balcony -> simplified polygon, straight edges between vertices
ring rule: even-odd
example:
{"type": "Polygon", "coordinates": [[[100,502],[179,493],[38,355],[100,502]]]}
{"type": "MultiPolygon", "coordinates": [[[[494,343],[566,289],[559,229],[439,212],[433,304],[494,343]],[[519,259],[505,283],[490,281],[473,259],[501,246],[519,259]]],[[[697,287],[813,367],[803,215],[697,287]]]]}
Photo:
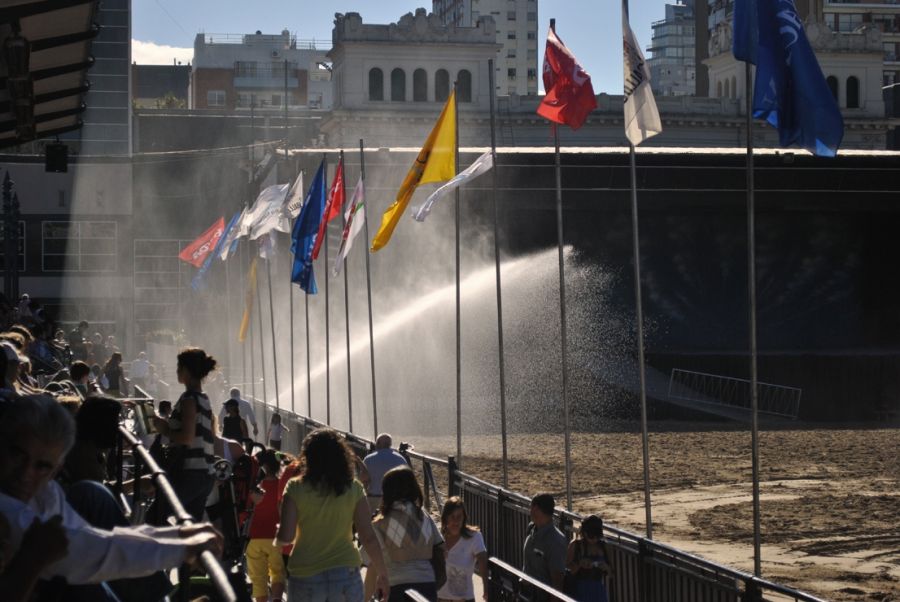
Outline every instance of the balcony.
{"type": "MultiPolygon", "coordinates": [[[[283,88],[285,84],[285,73],[283,65],[272,66],[266,65],[252,65],[235,66],[233,84],[235,88],[283,88]]],[[[287,88],[296,88],[300,85],[296,75],[297,63],[288,63],[287,88]]]]}

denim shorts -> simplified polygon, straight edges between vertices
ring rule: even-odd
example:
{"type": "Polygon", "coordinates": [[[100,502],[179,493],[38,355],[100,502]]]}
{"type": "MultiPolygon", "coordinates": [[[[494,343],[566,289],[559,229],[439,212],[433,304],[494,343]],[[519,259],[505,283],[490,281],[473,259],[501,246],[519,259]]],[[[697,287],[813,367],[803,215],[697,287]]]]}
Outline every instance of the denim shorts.
{"type": "Polygon", "coordinates": [[[363,602],[364,595],[363,584],[359,569],[355,567],[338,567],[307,577],[288,577],[288,597],[291,602],[363,602]]]}

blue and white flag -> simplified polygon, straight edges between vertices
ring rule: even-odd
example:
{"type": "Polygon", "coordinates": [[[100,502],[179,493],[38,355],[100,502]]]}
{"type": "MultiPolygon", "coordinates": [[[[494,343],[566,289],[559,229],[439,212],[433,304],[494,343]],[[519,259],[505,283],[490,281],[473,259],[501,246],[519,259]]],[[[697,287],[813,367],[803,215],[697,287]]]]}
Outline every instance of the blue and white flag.
{"type": "Polygon", "coordinates": [[[293,227],[291,251],[294,255],[291,278],[291,282],[299,284],[301,288],[309,294],[317,294],[317,288],[314,275],[312,253],[319,227],[324,215],[327,193],[326,177],[325,173],[326,165],[324,159],[314,177],[299,215],[293,227]]]}
{"type": "Polygon", "coordinates": [[[246,213],[247,209],[246,207],[241,212],[237,212],[230,222],[223,236],[223,241],[220,251],[218,255],[222,261],[227,260],[228,256],[236,252],[240,238],[240,223],[246,213]]]}
{"type": "Polygon", "coordinates": [[[214,258],[220,256],[225,242],[233,230],[236,230],[235,226],[241,214],[239,211],[231,219],[222,234],[219,238],[212,252],[208,254],[200,268],[193,278],[191,283],[192,289],[196,291],[205,289],[206,283],[206,275],[214,258]]]}
{"type": "Polygon", "coordinates": [[[737,59],[757,64],[752,108],[754,117],[764,119],[779,131],[780,146],[798,145],[817,155],[835,156],[843,136],[843,119],[806,36],[793,0],[735,0],[732,52],[737,59]]]}

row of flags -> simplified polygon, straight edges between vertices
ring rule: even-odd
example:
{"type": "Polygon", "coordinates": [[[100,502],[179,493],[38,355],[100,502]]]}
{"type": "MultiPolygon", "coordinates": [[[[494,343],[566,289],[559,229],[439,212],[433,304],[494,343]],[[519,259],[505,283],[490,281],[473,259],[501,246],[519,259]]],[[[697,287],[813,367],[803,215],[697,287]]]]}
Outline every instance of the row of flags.
{"type": "MultiPolygon", "coordinates": [[[[797,144],[817,155],[834,156],[843,136],[843,121],[808,42],[792,0],[735,0],[733,56],[757,66],[752,113],[777,128],[783,146],[797,144]]],[[[346,202],[343,155],[330,188],[327,184],[326,163],[323,159],[304,197],[302,172],[292,183],[270,186],[261,191],[254,204],[233,216],[226,225],[223,216],[180,253],[179,257],[199,269],[191,285],[200,290],[214,257],[225,261],[235,250],[240,238],[259,242],[260,256],[265,258],[274,253],[275,232],[291,233],[293,261],[291,280],[309,294],[317,294],[313,265],[323,244],[328,223],[342,215],[344,224],[339,252],[330,271],[337,276],[366,220],[364,183],[360,175],[350,202],[346,202]]],[[[441,197],[493,168],[493,152],[484,153],[463,171],[456,173],[458,147],[456,93],[454,89],[401,185],[393,203],[385,211],[370,246],[373,253],[386,246],[420,184],[443,183],[421,205],[412,209],[412,218],[423,222],[441,197]]],[[[551,21],[543,62],[544,97],[536,112],[552,122],[578,130],[597,105],[590,76],[558,36],[551,21]]],[[[662,124],[650,84],[650,71],[629,22],[627,0],[622,1],[624,96],[624,130],[629,142],[635,146],[662,132],[662,124]]],[[[249,286],[255,287],[256,262],[254,258],[249,286]]],[[[247,313],[240,329],[243,337],[249,319],[247,313]]],[[[247,307],[253,303],[248,287],[247,307]]]]}

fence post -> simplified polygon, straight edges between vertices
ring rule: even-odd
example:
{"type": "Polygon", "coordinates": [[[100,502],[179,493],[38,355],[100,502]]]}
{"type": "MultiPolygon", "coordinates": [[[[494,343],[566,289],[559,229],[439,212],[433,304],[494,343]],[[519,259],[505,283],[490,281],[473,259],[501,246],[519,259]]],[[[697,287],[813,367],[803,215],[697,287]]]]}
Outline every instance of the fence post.
{"type": "Polygon", "coordinates": [[[456,473],[459,471],[455,456],[448,456],[448,496],[459,496],[459,489],[456,483],[456,473]]]}
{"type": "Polygon", "coordinates": [[[742,602],[763,602],[762,590],[757,583],[754,577],[750,577],[744,581],[745,587],[744,593],[741,597],[742,602]]]}
{"type": "Polygon", "coordinates": [[[649,547],[649,541],[642,537],[638,542],[638,572],[639,600],[642,602],[652,602],[650,587],[650,574],[649,561],[652,556],[652,552],[649,547]]]}
{"type": "Polygon", "coordinates": [[[504,561],[510,561],[513,557],[507,548],[511,539],[506,535],[507,522],[505,518],[504,506],[507,495],[506,491],[501,488],[497,494],[497,510],[494,517],[495,523],[492,530],[493,532],[492,537],[495,538],[492,544],[495,551],[495,555],[504,561]]]}

